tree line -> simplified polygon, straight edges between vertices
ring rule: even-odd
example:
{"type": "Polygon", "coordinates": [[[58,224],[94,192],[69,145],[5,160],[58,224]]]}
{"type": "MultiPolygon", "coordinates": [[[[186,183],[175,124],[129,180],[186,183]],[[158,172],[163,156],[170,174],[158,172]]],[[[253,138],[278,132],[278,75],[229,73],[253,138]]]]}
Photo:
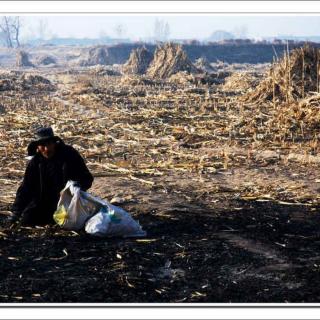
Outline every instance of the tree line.
{"type": "Polygon", "coordinates": [[[20,47],[20,39],[21,21],[19,16],[3,16],[0,21],[0,38],[5,45],[9,48],[16,48],[20,47]]]}

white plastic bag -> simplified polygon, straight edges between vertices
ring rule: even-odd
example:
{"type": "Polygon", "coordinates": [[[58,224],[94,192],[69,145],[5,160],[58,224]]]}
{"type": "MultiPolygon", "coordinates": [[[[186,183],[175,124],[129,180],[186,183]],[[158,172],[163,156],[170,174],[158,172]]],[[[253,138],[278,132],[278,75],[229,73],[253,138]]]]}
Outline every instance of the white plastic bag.
{"type": "Polygon", "coordinates": [[[85,231],[89,234],[96,236],[103,237],[142,237],[146,236],[146,232],[142,230],[140,224],[133,219],[130,214],[121,208],[117,207],[105,202],[105,204],[98,213],[88,220],[85,226],[85,231]]]}
{"type": "Polygon", "coordinates": [[[72,230],[79,230],[84,227],[86,221],[96,213],[98,212],[102,205],[96,198],[87,193],[83,191],[72,181],[68,181],[65,187],[61,192],[59,202],[58,201],[57,209],[53,216],[55,222],[65,229],[72,230]]]}

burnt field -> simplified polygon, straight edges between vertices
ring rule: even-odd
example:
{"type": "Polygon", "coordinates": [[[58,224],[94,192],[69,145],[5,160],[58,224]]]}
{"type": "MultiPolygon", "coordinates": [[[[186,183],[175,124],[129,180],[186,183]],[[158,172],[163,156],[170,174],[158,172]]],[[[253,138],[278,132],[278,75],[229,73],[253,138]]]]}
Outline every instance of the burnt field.
{"type": "Polygon", "coordinates": [[[144,239],[114,239],[110,240],[94,239],[85,235],[61,231],[57,227],[13,230],[8,229],[1,231],[1,271],[1,302],[187,302],[319,302],[319,221],[314,211],[299,207],[293,210],[281,205],[261,203],[245,204],[234,200],[233,205],[242,206],[242,210],[222,209],[218,213],[204,208],[196,213],[188,211],[174,210],[161,215],[157,210],[146,213],[131,211],[143,224],[149,236],[144,239]]]}
{"type": "MultiPolygon", "coordinates": [[[[319,78],[312,66],[318,66],[318,55],[310,49],[305,49],[277,62],[270,70],[270,65],[245,65],[239,72],[239,65],[201,75],[175,73],[164,78],[145,75],[121,75],[108,67],[61,69],[56,67],[0,73],[0,132],[1,138],[0,171],[0,265],[2,271],[0,281],[0,302],[182,302],[319,302],[320,235],[318,166],[319,162],[319,78]],[[40,124],[53,126],[56,134],[82,154],[95,178],[91,193],[121,206],[133,215],[147,233],[147,237],[140,239],[98,239],[81,232],[62,231],[58,226],[28,228],[10,226],[6,221],[18,185],[24,173],[26,148],[32,136],[32,128],[40,124]]],[[[152,72],[161,74],[154,64],[152,72]]]]}

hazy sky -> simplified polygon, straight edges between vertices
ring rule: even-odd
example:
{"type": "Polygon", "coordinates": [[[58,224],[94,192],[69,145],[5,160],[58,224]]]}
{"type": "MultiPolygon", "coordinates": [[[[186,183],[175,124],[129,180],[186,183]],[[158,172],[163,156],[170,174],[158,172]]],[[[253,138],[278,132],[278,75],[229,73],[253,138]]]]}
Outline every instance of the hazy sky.
{"type": "Polygon", "coordinates": [[[32,37],[39,32],[40,20],[46,21],[48,27],[40,27],[40,28],[49,38],[53,35],[61,37],[84,37],[93,38],[105,34],[113,37],[116,36],[115,30],[115,26],[119,24],[125,26],[125,32],[122,37],[128,37],[135,40],[153,36],[154,25],[156,18],[167,21],[170,26],[170,38],[192,38],[201,40],[207,38],[213,31],[223,29],[238,34],[245,31],[248,37],[253,38],[282,35],[312,36],[319,35],[320,25],[320,16],[304,16],[300,15],[292,16],[277,15],[272,16],[262,15],[257,15],[251,16],[245,15],[241,16],[201,15],[192,15],[186,16],[172,15],[160,16],[152,15],[144,16],[140,15],[114,16],[95,16],[91,15],[75,16],[68,15],[64,16],[24,16],[23,19],[24,26],[23,31],[23,35],[27,37],[32,37]]]}

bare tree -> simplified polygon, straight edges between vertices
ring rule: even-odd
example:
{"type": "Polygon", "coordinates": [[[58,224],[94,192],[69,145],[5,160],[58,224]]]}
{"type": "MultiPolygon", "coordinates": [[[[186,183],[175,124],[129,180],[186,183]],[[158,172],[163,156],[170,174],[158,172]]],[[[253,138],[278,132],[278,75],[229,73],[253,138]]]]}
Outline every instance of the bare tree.
{"type": "Polygon", "coordinates": [[[0,27],[1,35],[3,39],[6,46],[10,48],[16,47],[20,47],[20,43],[19,36],[20,38],[21,21],[19,16],[3,16],[1,20],[0,21],[0,27]]]}
{"type": "Polygon", "coordinates": [[[20,47],[20,43],[19,39],[20,35],[21,22],[19,16],[15,17],[13,17],[13,20],[11,25],[12,29],[12,35],[13,41],[17,42],[16,43],[16,47],[20,47]]]}
{"type": "Polygon", "coordinates": [[[11,33],[9,19],[11,17],[8,17],[4,16],[1,20],[0,24],[0,28],[6,45],[7,47],[12,48],[13,46],[12,44],[11,33]]]}
{"type": "Polygon", "coordinates": [[[157,41],[164,41],[168,40],[170,33],[170,28],[169,23],[163,20],[157,19],[156,20],[154,24],[154,39],[157,41]]]}
{"type": "Polygon", "coordinates": [[[114,28],[114,30],[118,38],[120,38],[126,33],[126,29],[125,25],[121,24],[117,24],[114,28]]]}

